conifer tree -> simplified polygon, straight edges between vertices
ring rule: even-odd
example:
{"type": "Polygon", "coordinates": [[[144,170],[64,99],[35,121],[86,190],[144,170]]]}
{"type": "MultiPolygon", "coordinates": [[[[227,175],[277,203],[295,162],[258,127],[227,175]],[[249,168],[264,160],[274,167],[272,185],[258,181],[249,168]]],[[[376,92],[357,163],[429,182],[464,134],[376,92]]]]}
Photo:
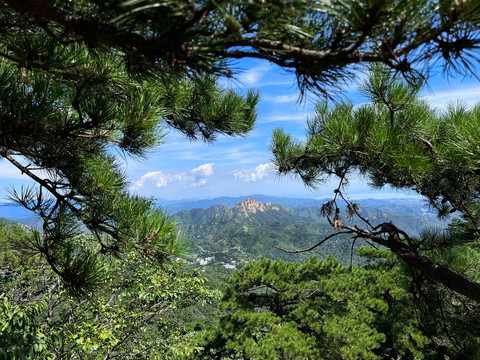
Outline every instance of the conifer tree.
{"type": "MultiPolygon", "coordinates": [[[[480,5],[477,0],[423,0],[419,1],[383,0],[331,0],[215,1],[169,0],[160,2],[153,0],[132,0],[114,1],[92,0],[70,1],[35,0],[6,0],[0,10],[0,33],[3,39],[14,42],[19,28],[39,28],[53,41],[62,44],[83,44],[92,49],[114,49],[121,53],[131,70],[142,72],[163,72],[165,66],[185,73],[206,72],[230,76],[235,69],[231,60],[245,58],[265,59],[295,73],[301,89],[315,89],[323,93],[354,76],[354,70],[363,64],[375,62],[386,64],[409,77],[425,73],[433,66],[441,64],[447,72],[473,73],[478,60],[475,54],[480,40],[478,36],[480,5]]],[[[4,47],[2,53],[20,63],[28,62],[27,66],[56,67],[47,57],[31,52],[28,56],[17,57],[4,47]]]]}
{"type": "Polygon", "coordinates": [[[399,267],[392,267],[391,263],[380,263],[370,268],[361,266],[345,267],[332,258],[322,261],[313,257],[302,264],[263,259],[257,262],[251,262],[228,279],[228,284],[222,304],[228,311],[217,327],[201,334],[199,343],[203,348],[200,359],[229,359],[233,358],[264,359],[385,359],[389,358],[404,359],[419,358],[429,353],[428,346],[430,341],[421,331],[416,309],[411,306],[412,295],[408,288],[409,283],[399,267]]]}
{"type": "Polygon", "coordinates": [[[259,95],[251,91],[244,97],[231,91],[223,90],[210,75],[199,75],[189,79],[167,72],[153,76],[134,76],[128,72],[123,57],[114,50],[91,51],[82,44],[62,45],[52,40],[45,32],[19,28],[14,43],[1,45],[17,58],[24,58],[33,53],[49,61],[50,69],[26,65],[22,66],[6,57],[0,58],[0,156],[36,182],[38,186],[12,190],[12,198],[41,217],[43,221],[43,230],[31,245],[43,254],[54,271],[74,289],[84,291],[87,285],[98,282],[95,254],[86,252],[76,245],[75,237],[82,231],[78,224],[83,224],[96,241],[98,254],[114,254],[135,249],[147,258],[160,261],[181,251],[182,244],[178,241],[173,221],[154,205],[151,200],[128,194],[125,176],[116,159],[117,156],[145,157],[150,149],[160,144],[167,128],[176,129],[192,139],[213,141],[218,134],[243,135],[252,128],[256,116],[255,107],[259,95]]]}
{"type": "MultiPolygon", "coordinates": [[[[419,96],[420,84],[407,84],[398,79],[385,67],[375,65],[369,78],[362,86],[362,90],[370,99],[370,103],[356,107],[353,103],[345,102],[332,106],[325,102],[317,103],[315,116],[309,120],[306,141],[297,141],[280,129],[274,131],[271,147],[279,173],[297,175],[307,186],[314,187],[331,175],[339,178],[339,186],[335,191],[334,198],[322,207],[322,212],[340,234],[350,234],[355,239],[361,238],[389,249],[414,270],[454,291],[480,303],[480,284],[474,270],[450,263],[444,255],[436,261],[435,257],[462,244],[467,257],[475,253],[480,217],[478,193],[479,183],[477,170],[479,141],[478,134],[480,111],[478,106],[471,109],[459,104],[451,106],[444,112],[436,110],[419,96]],[[361,215],[361,209],[347,197],[345,188],[349,178],[358,172],[368,179],[373,187],[380,188],[388,185],[398,189],[411,189],[423,196],[442,218],[456,211],[461,214],[465,222],[464,227],[468,230],[459,245],[458,236],[426,236],[419,239],[414,239],[390,222],[374,226],[361,215]],[[350,225],[344,218],[355,217],[360,220],[363,226],[350,225]],[[341,205],[346,207],[346,213],[342,213],[341,205]]],[[[311,247],[320,246],[323,240],[311,247]]]]}

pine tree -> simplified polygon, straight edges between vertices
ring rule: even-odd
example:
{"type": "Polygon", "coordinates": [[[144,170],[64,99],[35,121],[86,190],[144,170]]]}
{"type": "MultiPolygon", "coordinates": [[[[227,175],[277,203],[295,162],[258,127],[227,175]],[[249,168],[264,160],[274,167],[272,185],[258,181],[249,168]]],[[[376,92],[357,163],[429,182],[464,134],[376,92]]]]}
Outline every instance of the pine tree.
{"type": "Polygon", "coordinates": [[[46,33],[29,29],[17,29],[17,35],[11,44],[7,39],[1,46],[20,59],[33,53],[49,62],[49,69],[20,64],[6,57],[0,57],[0,156],[36,182],[39,186],[12,191],[12,198],[41,217],[43,221],[43,230],[32,245],[45,256],[52,269],[74,289],[84,291],[87,285],[98,283],[95,254],[87,253],[77,246],[75,238],[85,226],[98,245],[98,254],[116,254],[134,249],[148,258],[160,261],[181,251],[182,245],[177,239],[174,222],[148,199],[128,194],[125,176],[116,159],[117,156],[145,157],[150,149],[160,144],[167,128],[175,128],[189,138],[213,141],[218,133],[236,136],[245,134],[252,128],[256,115],[255,108],[259,94],[250,91],[245,97],[219,87],[212,76],[199,75],[189,79],[167,72],[154,76],[134,76],[128,71],[121,55],[114,50],[91,51],[84,45],[63,45],[51,39],[46,33]]]}
{"type": "MultiPolygon", "coordinates": [[[[93,50],[114,49],[121,53],[130,69],[141,72],[163,72],[166,67],[185,73],[205,72],[230,76],[234,68],[230,60],[245,58],[265,59],[295,73],[301,89],[315,89],[324,94],[340,83],[348,84],[361,64],[376,62],[385,64],[410,78],[426,73],[433,66],[441,64],[447,72],[474,74],[474,67],[478,60],[475,54],[479,43],[478,35],[480,4],[475,0],[460,1],[446,0],[429,1],[373,0],[334,0],[212,1],[170,0],[159,2],[152,0],[103,1],[99,0],[64,1],[38,0],[10,0],[0,7],[0,33],[5,41],[16,43],[19,28],[40,29],[52,41],[62,44],[84,44],[93,50]]],[[[35,52],[19,57],[9,48],[3,48],[3,55],[25,65],[48,69],[56,66],[49,58],[35,52]]]]}
{"type": "Polygon", "coordinates": [[[322,261],[312,258],[301,264],[263,259],[257,262],[251,262],[228,279],[228,284],[222,304],[228,312],[221,320],[217,327],[199,335],[199,343],[203,348],[199,358],[206,359],[229,359],[233,358],[258,359],[382,359],[392,358],[401,359],[421,358],[422,354],[427,354],[430,341],[421,331],[416,309],[411,306],[412,295],[409,291],[409,282],[398,266],[393,268],[391,263],[378,263],[373,267],[356,266],[352,268],[343,266],[332,258],[322,261]]]}
{"type": "Polygon", "coordinates": [[[444,256],[436,261],[437,254],[459,246],[458,236],[428,236],[418,239],[414,239],[390,222],[375,227],[361,215],[361,209],[347,197],[345,188],[349,177],[356,173],[366,176],[374,187],[381,188],[387,185],[399,189],[411,189],[424,196],[439,215],[444,217],[455,211],[460,212],[465,220],[465,227],[471,229],[462,241],[465,251],[473,256],[478,239],[479,207],[478,197],[479,183],[477,170],[478,156],[478,132],[480,111],[478,106],[470,110],[461,105],[453,106],[443,112],[437,111],[419,96],[420,84],[407,84],[398,79],[386,67],[376,66],[362,88],[365,94],[370,97],[370,103],[356,107],[351,103],[343,102],[332,107],[326,102],[317,104],[315,116],[308,123],[307,139],[301,143],[279,129],[275,130],[271,147],[280,173],[298,175],[307,186],[315,187],[329,176],[339,177],[339,187],[335,190],[334,199],[323,205],[322,212],[340,234],[350,234],[354,239],[361,238],[389,249],[413,269],[441,284],[475,301],[480,303],[480,284],[472,271],[451,263],[444,256]],[[342,219],[353,216],[359,218],[364,226],[351,226],[342,219]],[[347,213],[341,214],[339,202],[346,204],[347,213]]]}

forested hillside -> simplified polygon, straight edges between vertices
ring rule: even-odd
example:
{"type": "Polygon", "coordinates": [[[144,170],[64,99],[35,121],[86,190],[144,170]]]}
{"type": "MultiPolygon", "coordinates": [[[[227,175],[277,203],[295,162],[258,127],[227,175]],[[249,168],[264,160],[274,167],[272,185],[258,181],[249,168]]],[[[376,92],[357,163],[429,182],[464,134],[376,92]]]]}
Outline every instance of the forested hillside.
{"type": "MultiPolygon", "coordinates": [[[[320,207],[301,207],[286,207],[278,204],[262,203],[251,197],[235,206],[215,205],[206,209],[184,210],[174,215],[180,226],[180,233],[190,246],[188,250],[195,255],[198,264],[217,263],[238,267],[252,260],[258,260],[264,257],[270,259],[281,259],[287,261],[302,261],[314,254],[323,260],[330,254],[340,260],[343,264],[349,265],[353,241],[347,236],[340,237],[317,248],[310,253],[290,254],[276,248],[295,249],[308,248],[316,242],[335,232],[326,219],[321,216],[320,207]]],[[[402,213],[392,213],[372,206],[382,205],[382,201],[368,201],[369,207],[362,207],[362,214],[375,225],[391,221],[414,236],[429,228],[443,228],[447,224],[430,213],[418,209],[416,201],[411,207],[403,206],[402,213]]],[[[353,257],[356,263],[360,260],[354,250],[353,257]]],[[[356,246],[364,246],[365,242],[357,241],[356,246]]]]}
{"type": "MultiPolygon", "coordinates": [[[[60,355],[65,347],[86,356],[96,351],[105,351],[120,354],[128,348],[142,353],[134,344],[151,344],[151,349],[144,354],[163,354],[168,357],[197,358],[192,351],[203,349],[199,358],[209,358],[209,351],[217,352],[223,340],[218,339],[213,342],[211,336],[224,336],[216,332],[223,327],[228,330],[232,307],[243,306],[236,297],[251,290],[260,297],[248,297],[248,302],[260,302],[257,306],[264,307],[267,315],[269,301],[282,302],[290,309],[283,315],[292,321],[320,301],[323,307],[338,306],[332,322],[350,321],[341,300],[336,300],[336,305],[316,296],[307,303],[300,298],[291,303],[292,292],[323,294],[329,281],[340,292],[338,281],[349,281],[355,289],[363,294],[356,302],[379,301],[394,279],[402,279],[402,274],[378,273],[377,266],[367,270],[357,269],[352,275],[349,271],[352,240],[346,236],[325,244],[312,253],[288,254],[274,246],[290,248],[309,246],[314,239],[322,238],[335,231],[319,213],[319,207],[289,207],[248,199],[234,206],[216,205],[206,209],[185,210],[176,214],[181,236],[190,244],[183,271],[177,267],[162,269],[160,273],[147,265],[142,271],[144,279],[132,278],[128,266],[113,262],[104,263],[108,287],[94,296],[86,303],[77,303],[69,292],[53,285],[52,273],[45,267],[41,273],[29,272],[25,266],[44,266],[40,258],[22,258],[22,252],[35,237],[33,229],[23,226],[30,235],[20,228],[17,222],[4,218],[0,231],[3,273],[0,279],[1,292],[12,295],[25,288],[19,282],[51,283],[52,289],[37,290],[36,297],[40,296],[41,303],[30,297],[24,298],[32,305],[16,307],[4,302],[1,315],[9,325],[5,330],[10,342],[9,349],[23,349],[25,355],[53,351],[60,355]],[[47,322],[47,328],[40,330],[42,318],[49,312],[61,321],[65,319],[63,313],[57,311],[75,311],[72,324],[66,326],[55,320],[47,322]],[[180,289],[178,284],[172,283],[158,293],[150,293],[155,287],[185,276],[200,276],[192,278],[191,287],[180,289]],[[166,339],[161,347],[153,346],[151,337],[137,333],[141,328],[166,339]],[[383,275],[386,284],[375,285],[375,289],[361,288],[360,278],[379,281],[383,275]],[[147,313],[152,306],[162,306],[164,318],[150,317],[147,313]],[[290,283],[282,286],[281,292],[264,292],[264,286],[278,288],[278,281],[290,283]],[[120,329],[115,325],[124,315],[139,323],[123,322],[120,329]],[[224,300],[226,308],[219,306],[219,290],[226,291],[224,300]],[[119,271],[126,277],[121,281],[107,274],[119,271]],[[93,325],[105,327],[99,332],[92,328],[85,332],[82,327],[93,325]],[[316,271],[324,275],[326,283],[317,283],[316,271]],[[238,290],[235,285],[240,279],[248,281],[238,290]],[[124,345],[119,346],[115,339],[123,335],[124,345]],[[311,258],[312,254],[328,262],[323,263],[311,258]],[[175,346],[171,342],[174,338],[182,341],[175,346]],[[254,280],[257,272],[264,273],[261,278],[254,280]],[[40,331],[40,338],[33,335],[31,331],[40,331]],[[196,268],[202,269],[202,273],[190,272],[196,268]],[[35,311],[27,318],[24,311],[35,311]],[[144,301],[136,301],[135,296],[144,297],[144,301]],[[99,305],[103,310],[99,313],[94,310],[99,305]],[[57,334],[60,330],[65,334],[60,339],[57,334]],[[24,326],[19,326],[19,321],[27,321],[24,326]],[[203,286],[204,282],[209,284],[209,291],[203,286]],[[32,341],[34,348],[25,345],[32,341]],[[297,263],[283,263],[280,259],[297,263]],[[228,284],[233,284],[233,288],[224,288],[228,284]],[[234,298],[232,291],[240,291],[234,298]],[[275,275],[268,275],[268,271],[274,271],[275,275]],[[225,278],[233,275],[226,283],[225,278]]],[[[369,206],[364,212],[375,221],[402,221],[413,233],[417,227],[440,227],[443,223],[427,215],[420,217],[411,215],[387,213],[369,206]]],[[[325,345],[314,345],[297,330],[288,328],[278,334],[279,346],[287,346],[290,331],[297,331],[298,341],[292,353],[297,358],[311,358],[320,356],[325,345]]],[[[402,294],[390,311],[398,313],[382,312],[377,320],[390,326],[414,326],[416,319],[410,325],[402,323],[410,310],[401,300],[402,294]]],[[[244,331],[231,341],[237,342],[231,353],[243,353],[246,339],[251,337],[249,325],[242,324],[244,331]]],[[[339,341],[339,353],[352,351],[359,356],[374,356],[369,347],[361,348],[355,343],[349,347],[343,344],[346,339],[339,341]]],[[[371,254],[365,249],[357,253],[357,248],[365,243],[359,242],[354,249],[353,264],[366,263],[371,254]]],[[[256,357],[261,358],[270,352],[270,340],[259,342],[256,357]]],[[[378,346],[384,341],[379,331],[361,335],[378,346]]],[[[359,337],[364,319],[353,325],[348,337],[359,337]]],[[[411,341],[426,341],[417,328],[411,341]]],[[[403,329],[391,334],[392,341],[401,336],[403,329]]],[[[381,268],[389,269],[394,264],[379,262],[381,268]]],[[[341,290],[348,299],[354,288],[341,290]]],[[[278,356],[278,352],[272,352],[272,359],[278,356]]],[[[394,291],[406,292],[402,287],[394,291]]],[[[296,326],[301,330],[300,321],[296,326]]]]}

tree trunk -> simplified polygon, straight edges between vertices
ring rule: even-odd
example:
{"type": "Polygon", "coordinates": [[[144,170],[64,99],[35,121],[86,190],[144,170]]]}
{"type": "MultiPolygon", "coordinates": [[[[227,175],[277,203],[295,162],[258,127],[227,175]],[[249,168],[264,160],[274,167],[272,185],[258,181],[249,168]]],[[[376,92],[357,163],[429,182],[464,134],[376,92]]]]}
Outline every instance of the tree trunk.
{"type": "Polygon", "coordinates": [[[456,273],[441,265],[435,263],[431,260],[419,254],[400,241],[395,239],[394,240],[390,235],[389,240],[383,240],[381,244],[387,247],[392,251],[400,258],[413,268],[418,270],[430,278],[444,285],[448,288],[480,304],[480,284],[472,281],[456,273]]]}

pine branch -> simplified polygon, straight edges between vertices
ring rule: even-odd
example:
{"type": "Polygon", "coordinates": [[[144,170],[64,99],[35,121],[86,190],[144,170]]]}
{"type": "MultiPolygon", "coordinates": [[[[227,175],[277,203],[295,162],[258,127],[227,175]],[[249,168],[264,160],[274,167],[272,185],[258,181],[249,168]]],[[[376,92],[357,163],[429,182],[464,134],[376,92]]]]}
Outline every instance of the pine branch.
{"type": "Polygon", "coordinates": [[[340,232],[336,232],[332,234],[329,235],[309,248],[299,250],[297,249],[290,250],[274,245],[274,247],[287,253],[301,253],[310,251],[321,245],[331,238],[344,234],[351,234],[356,232],[350,230],[348,231],[340,232]]]}
{"type": "Polygon", "coordinates": [[[348,66],[367,63],[383,63],[407,77],[416,75],[415,66],[425,64],[423,70],[427,75],[431,60],[443,58],[447,60],[445,67],[461,64],[466,72],[475,73],[463,55],[466,50],[476,50],[479,41],[467,35],[477,27],[476,20],[464,3],[454,4],[448,16],[421,14],[431,3],[416,7],[412,12],[402,7],[392,8],[390,3],[373,6],[358,14],[354,22],[345,24],[347,31],[336,28],[327,31],[323,28],[334,22],[336,17],[341,18],[341,13],[327,9],[307,7],[298,12],[298,18],[287,16],[277,8],[278,18],[270,24],[272,33],[264,33],[262,23],[263,7],[250,5],[256,13],[251,24],[240,18],[245,10],[240,2],[229,5],[238,12],[238,18],[230,14],[236,12],[223,9],[227,6],[224,2],[209,1],[190,7],[152,6],[139,12],[106,3],[93,1],[101,10],[96,18],[76,14],[73,7],[61,6],[47,0],[30,1],[18,0],[6,2],[16,13],[29,15],[52,38],[60,44],[67,44],[71,42],[85,43],[93,49],[104,46],[114,48],[122,52],[144,73],[156,73],[164,65],[187,74],[205,72],[213,74],[232,73],[224,60],[250,57],[264,59],[295,72],[302,91],[309,88],[328,96],[327,86],[335,87],[350,74],[348,66]],[[287,43],[283,29],[288,28],[293,22],[299,22],[298,28],[306,34],[316,30],[324,36],[311,43],[293,31],[287,43]],[[148,23],[160,16],[165,20],[164,26],[152,26],[148,23]],[[392,22],[393,29],[383,31],[379,27],[382,21],[392,22]],[[241,29],[237,31],[230,31],[229,22],[237,22],[241,29]],[[137,24],[133,27],[123,25],[124,19],[137,24]],[[49,29],[50,25],[64,31],[56,33],[49,29]],[[324,21],[320,24],[315,16],[320,16],[324,21]],[[178,16],[178,11],[185,11],[185,16],[178,16]],[[303,30],[302,24],[311,25],[303,30]]]}
{"type": "Polygon", "coordinates": [[[50,184],[50,182],[35,175],[28,167],[21,164],[13,158],[12,154],[9,150],[4,147],[0,147],[0,155],[6,159],[17,168],[21,171],[21,173],[26,175],[49,191],[57,200],[61,202],[70,209],[73,213],[77,213],[79,211],[71,202],[67,200],[69,196],[61,194],[57,191],[55,187],[50,184]]]}

